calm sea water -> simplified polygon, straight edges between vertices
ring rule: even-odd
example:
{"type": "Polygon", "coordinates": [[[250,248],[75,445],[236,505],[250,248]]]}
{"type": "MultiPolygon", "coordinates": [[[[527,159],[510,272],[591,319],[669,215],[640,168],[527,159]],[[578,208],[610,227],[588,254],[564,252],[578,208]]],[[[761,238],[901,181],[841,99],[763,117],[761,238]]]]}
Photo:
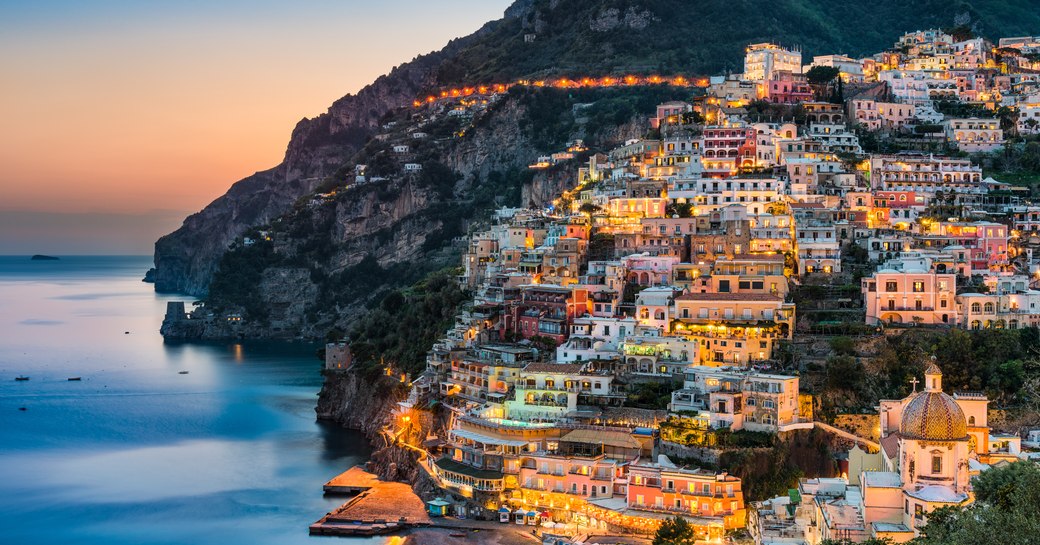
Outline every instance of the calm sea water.
{"type": "Polygon", "coordinates": [[[7,544],[298,544],[330,543],[328,538],[308,538],[306,526],[339,504],[322,498],[321,485],[337,473],[365,460],[369,453],[362,436],[315,421],[313,409],[321,381],[314,345],[255,343],[166,344],[158,333],[166,301],[186,298],[156,295],[140,278],[150,265],[147,257],[66,257],[58,261],[31,261],[26,257],[0,257],[0,543],[7,544]],[[19,374],[31,377],[27,382],[14,381],[19,374]]]}

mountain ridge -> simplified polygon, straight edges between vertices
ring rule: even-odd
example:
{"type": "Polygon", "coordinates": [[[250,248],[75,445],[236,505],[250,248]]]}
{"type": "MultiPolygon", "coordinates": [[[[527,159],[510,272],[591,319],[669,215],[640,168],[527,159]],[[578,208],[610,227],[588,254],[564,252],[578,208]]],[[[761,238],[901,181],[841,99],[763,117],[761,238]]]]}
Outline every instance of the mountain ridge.
{"type": "Polygon", "coordinates": [[[770,40],[801,44],[808,53],[861,53],[887,47],[915,20],[915,27],[962,25],[993,36],[1040,28],[1040,15],[1035,2],[982,0],[954,3],[926,0],[909,4],[888,0],[831,3],[823,0],[779,0],[763,11],[762,2],[710,0],[695,2],[676,0],[519,0],[507,8],[502,19],[487,23],[471,35],[452,40],[443,48],[397,66],[356,93],[335,100],[326,113],[296,123],[282,163],[236,182],[226,193],[186,220],[180,228],[156,241],[155,249],[155,290],[204,296],[225,249],[249,228],[266,224],[287,213],[298,199],[312,192],[351,160],[380,127],[382,118],[430,91],[447,85],[511,80],[528,75],[639,72],[699,72],[738,69],[744,44],[770,40]]]}

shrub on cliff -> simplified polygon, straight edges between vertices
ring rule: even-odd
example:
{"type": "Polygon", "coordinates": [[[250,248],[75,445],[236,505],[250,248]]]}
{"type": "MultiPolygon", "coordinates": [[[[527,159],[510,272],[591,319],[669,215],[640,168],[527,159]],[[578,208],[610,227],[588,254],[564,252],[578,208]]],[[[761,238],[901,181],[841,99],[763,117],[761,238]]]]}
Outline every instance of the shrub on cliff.
{"type": "Polygon", "coordinates": [[[260,299],[258,287],[262,279],[262,274],[265,269],[281,262],[283,258],[274,251],[273,242],[261,239],[250,245],[235,245],[224,254],[209,288],[208,305],[216,311],[231,308],[241,308],[245,313],[245,319],[262,321],[266,319],[269,311],[260,299]]]}
{"type": "Polygon", "coordinates": [[[425,367],[425,355],[435,341],[440,338],[452,323],[461,305],[469,299],[469,294],[460,289],[454,277],[459,272],[451,268],[431,274],[409,288],[391,292],[384,297],[378,307],[373,309],[351,329],[350,336],[356,365],[364,369],[381,368],[381,362],[393,365],[404,372],[414,375],[425,367]]]}

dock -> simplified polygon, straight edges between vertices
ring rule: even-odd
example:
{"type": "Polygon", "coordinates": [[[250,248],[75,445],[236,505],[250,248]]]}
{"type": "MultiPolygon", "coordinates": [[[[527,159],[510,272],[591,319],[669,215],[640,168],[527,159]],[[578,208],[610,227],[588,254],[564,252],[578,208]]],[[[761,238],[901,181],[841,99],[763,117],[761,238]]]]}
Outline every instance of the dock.
{"type": "Polygon", "coordinates": [[[381,482],[375,475],[368,472],[359,466],[355,466],[335,477],[324,484],[323,489],[326,495],[334,496],[338,495],[347,496],[353,496],[372,488],[376,484],[381,482]]]}
{"type": "Polygon", "coordinates": [[[327,482],[323,488],[328,495],[352,495],[348,501],[310,526],[308,531],[312,535],[341,536],[361,536],[387,534],[415,527],[429,526],[432,522],[426,511],[424,502],[414,493],[409,484],[383,481],[359,467],[354,467],[327,482]]]}

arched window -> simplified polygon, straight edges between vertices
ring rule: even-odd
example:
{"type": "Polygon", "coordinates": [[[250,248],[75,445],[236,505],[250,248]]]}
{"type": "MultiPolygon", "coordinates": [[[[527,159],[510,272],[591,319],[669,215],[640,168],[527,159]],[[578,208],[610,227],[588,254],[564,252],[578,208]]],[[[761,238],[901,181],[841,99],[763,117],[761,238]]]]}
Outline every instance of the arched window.
{"type": "Polygon", "coordinates": [[[968,425],[971,426],[975,426],[976,422],[975,416],[970,416],[968,419],[968,425]]]}
{"type": "Polygon", "coordinates": [[[981,307],[980,303],[971,303],[971,310],[974,314],[975,313],[981,312],[981,307]]]}
{"type": "Polygon", "coordinates": [[[991,302],[986,302],[984,306],[984,312],[989,313],[995,312],[994,311],[994,304],[991,302]]]}

